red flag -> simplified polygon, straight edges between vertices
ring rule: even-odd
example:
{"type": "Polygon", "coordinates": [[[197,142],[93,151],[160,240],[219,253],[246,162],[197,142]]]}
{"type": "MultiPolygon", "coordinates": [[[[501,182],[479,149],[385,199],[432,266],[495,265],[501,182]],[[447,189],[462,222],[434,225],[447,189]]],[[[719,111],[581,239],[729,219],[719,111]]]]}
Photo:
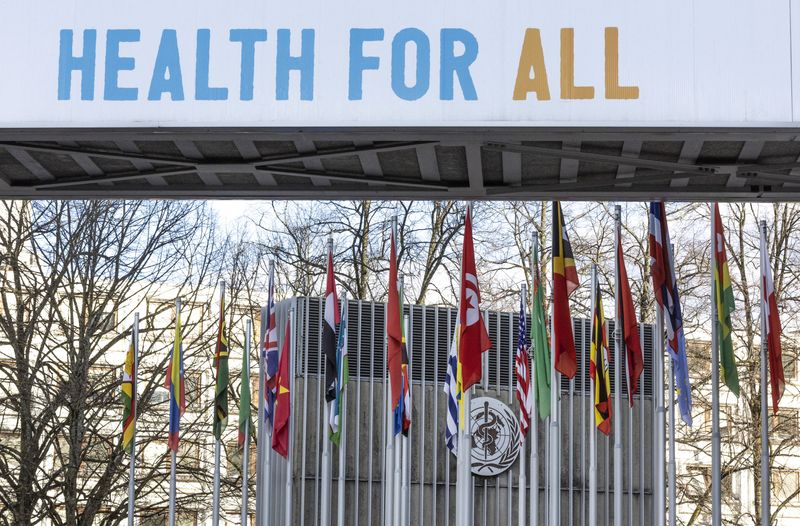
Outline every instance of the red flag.
{"type": "Polygon", "coordinates": [[[617,314],[621,324],[626,351],[629,401],[631,408],[634,404],[634,396],[638,390],[638,382],[644,368],[643,358],[638,327],[624,259],[621,238],[617,242],[617,260],[619,279],[619,296],[616,302],[617,314]]]}
{"type": "Polygon", "coordinates": [[[275,403],[274,424],[272,439],[272,448],[286,459],[288,457],[289,435],[289,429],[291,409],[290,386],[290,321],[287,320],[284,339],[279,364],[279,368],[277,376],[277,394],[275,403]]]}
{"type": "Polygon", "coordinates": [[[492,347],[480,309],[480,294],[474,255],[471,218],[471,206],[468,206],[466,215],[461,278],[460,309],[459,315],[461,331],[459,346],[459,361],[461,366],[462,393],[482,380],[482,353],[492,347]]]}
{"type": "Polygon", "coordinates": [[[577,361],[568,299],[570,294],[579,286],[579,282],[571,247],[566,231],[560,203],[556,201],[552,206],[552,260],[553,282],[553,330],[555,338],[555,369],[566,377],[571,378],[575,376],[577,368],[577,361]]]}
{"type": "Polygon", "coordinates": [[[391,392],[391,407],[393,411],[399,405],[402,389],[401,383],[402,367],[402,351],[403,341],[401,304],[400,306],[398,274],[394,227],[391,234],[390,262],[386,327],[388,337],[387,350],[387,363],[391,392]]]}
{"type": "Polygon", "coordinates": [[[761,240],[762,306],[762,315],[764,319],[762,330],[767,334],[762,334],[762,338],[766,338],[767,351],[773,408],[773,412],[777,415],[779,402],[784,392],[785,382],[781,346],[781,324],[775,294],[773,278],[767,250],[765,237],[762,233],[761,240]]]}

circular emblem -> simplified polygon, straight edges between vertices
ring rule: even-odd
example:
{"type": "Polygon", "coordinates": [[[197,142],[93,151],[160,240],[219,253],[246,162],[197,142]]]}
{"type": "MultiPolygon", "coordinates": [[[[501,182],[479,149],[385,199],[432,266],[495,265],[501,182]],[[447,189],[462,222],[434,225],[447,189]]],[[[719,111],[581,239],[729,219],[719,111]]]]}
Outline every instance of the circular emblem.
{"type": "Polygon", "coordinates": [[[480,397],[472,400],[471,408],[471,433],[472,437],[471,452],[471,471],[476,475],[486,477],[496,476],[507,470],[515,461],[519,452],[520,432],[518,421],[509,407],[497,399],[486,397],[480,397]]]}

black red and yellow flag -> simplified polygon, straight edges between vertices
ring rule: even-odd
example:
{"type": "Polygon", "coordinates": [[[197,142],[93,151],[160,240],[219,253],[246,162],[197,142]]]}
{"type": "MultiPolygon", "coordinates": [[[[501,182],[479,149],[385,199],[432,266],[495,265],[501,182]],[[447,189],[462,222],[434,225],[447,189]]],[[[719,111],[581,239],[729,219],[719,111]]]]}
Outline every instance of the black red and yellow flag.
{"type": "Polygon", "coordinates": [[[566,230],[560,203],[555,201],[552,207],[552,252],[553,306],[553,331],[555,339],[555,369],[568,378],[574,378],[577,368],[577,363],[569,305],[569,296],[579,285],[579,281],[571,247],[566,230]]]}
{"type": "Polygon", "coordinates": [[[609,353],[606,335],[606,329],[600,289],[598,282],[595,289],[595,302],[592,323],[592,330],[590,364],[590,375],[594,382],[594,411],[596,427],[603,433],[608,436],[611,430],[612,407],[611,398],[609,366],[609,353]]]}

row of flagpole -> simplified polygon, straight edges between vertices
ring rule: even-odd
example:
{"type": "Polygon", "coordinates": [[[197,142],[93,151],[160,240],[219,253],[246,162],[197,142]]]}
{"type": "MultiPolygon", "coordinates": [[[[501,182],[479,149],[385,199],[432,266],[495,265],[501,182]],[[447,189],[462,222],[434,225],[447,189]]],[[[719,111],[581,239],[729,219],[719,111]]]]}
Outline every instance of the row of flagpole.
{"type": "MultiPolygon", "coordinates": [[[[549,350],[544,331],[537,239],[534,235],[531,334],[533,357],[525,350],[527,290],[521,289],[520,337],[517,376],[523,442],[520,463],[520,495],[528,483],[524,441],[533,420],[530,459],[530,526],[538,526],[539,493],[537,421],[542,418],[546,427],[545,518],[553,526],[561,524],[560,374],[574,381],[577,368],[568,299],[579,283],[560,203],[553,202],[553,296],[549,350]]],[[[675,526],[676,515],[675,403],[685,423],[691,426],[691,399],[681,309],[664,203],[651,203],[649,220],[651,269],[656,300],[654,453],[654,524],[675,526]],[[667,372],[670,390],[669,419],[666,423],[664,343],[671,362],[667,372]],[[669,430],[669,449],[666,445],[665,428],[669,430]]],[[[621,365],[625,351],[630,419],[644,361],[621,246],[621,208],[615,206],[615,330],[613,407],[608,386],[608,355],[597,277],[596,267],[592,267],[592,357],[589,377],[591,420],[603,433],[610,434],[609,419],[613,425],[614,471],[614,525],[623,524],[623,453],[621,415],[621,365]]],[[[491,346],[481,310],[471,226],[471,208],[467,206],[458,315],[451,346],[445,388],[448,398],[447,445],[457,457],[456,526],[471,526],[473,498],[470,413],[471,387],[482,380],[482,353],[491,346]]],[[[270,267],[268,303],[259,346],[259,378],[256,524],[273,524],[271,496],[273,449],[286,458],[284,524],[292,524],[292,451],[290,410],[293,395],[290,352],[296,332],[290,330],[296,312],[291,309],[279,362],[275,317],[274,272],[270,267]]],[[[410,525],[410,368],[403,311],[403,284],[398,269],[395,220],[392,227],[389,303],[387,310],[387,357],[384,522],[393,526],[410,525]]],[[[721,524],[721,451],[719,421],[719,368],[727,386],[738,396],[738,379],[732,345],[730,315],[734,305],[719,207],[713,204],[711,221],[712,407],[712,526],[721,524]]],[[[339,463],[336,523],[344,525],[347,352],[347,304],[344,296],[342,316],[333,274],[332,243],[329,239],[322,353],[326,356],[325,421],[330,425],[330,440],[339,446],[339,463]]],[[[759,223],[761,282],[761,518],[765,526],[770,517],[767,374],[772,385],[773,410],[777,412],[784,385],[780,346],[780,325],[767,247],[766,222],[759,223]]],[[[176,524],[176,471],[181,417],[185,404],[180,298],[175,301],[175,333],[165,385],[169,390],[170,423],[169,428],[170,470],[169,525],[176,524]]],[[[216,383],[214,411],[215,459],[211,523],[219,524],[220,490],[220,437],[227,420],[228,345],[224,316],[225,282],[220,286],[220,318],[215,357],[216,383]]],[[[134,316],[130,347],[123,372],[123,445],[130,454],[128,507],[129,525],[133,525],[135,489],[136,380],[138,371],[138,314],[134,316]]],[[[589,521],[597,521],[597,431],[589,424],[589,521]]],[[[242,518],[247,517],[247,479],[250,431],[248,382],[247,409],[240,409],[240,443],[243,447],[242,518]]],[[[321,514],[330,517],[332,483],[330,442],[323,439],[321,514]]],[[[633,517],[632,425],[629,429],[629,469],[628,516],[633,517]]],[[[247,319],[242,373],[248,372],[251,324],[247,319]]],[[[519,526],[526,524],[525,499],[520,498],[519,526]]]]}

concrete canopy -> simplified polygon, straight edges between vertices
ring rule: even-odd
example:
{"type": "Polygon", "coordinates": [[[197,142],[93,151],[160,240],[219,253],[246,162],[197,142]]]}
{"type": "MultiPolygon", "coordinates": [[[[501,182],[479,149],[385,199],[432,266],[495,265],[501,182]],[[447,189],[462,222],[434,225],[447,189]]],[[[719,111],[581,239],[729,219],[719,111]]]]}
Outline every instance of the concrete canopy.
{"type": "Polygon", "coordinates": [[[366,128],[336,129],[202,128],[182,129],[0,129],[0,198],[161,198],[242,199],[428,199],[699,200],[776,201],[800,199],[800,136],[794,128],[655,129],[591,128],[366,128]]]}

